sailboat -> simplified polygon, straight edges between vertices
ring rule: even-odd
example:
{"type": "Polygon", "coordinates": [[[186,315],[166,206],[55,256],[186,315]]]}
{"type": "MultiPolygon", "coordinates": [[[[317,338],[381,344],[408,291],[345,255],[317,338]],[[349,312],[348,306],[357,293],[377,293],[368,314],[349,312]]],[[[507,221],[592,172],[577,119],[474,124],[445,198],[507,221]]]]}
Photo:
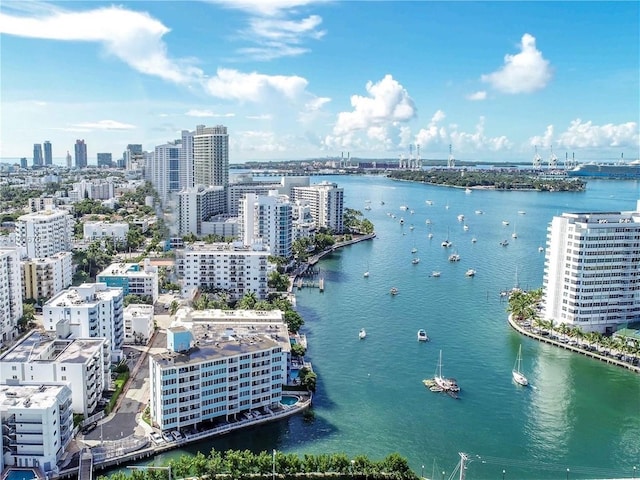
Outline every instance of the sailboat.
{"type": "Polygon", "coordinates": [[[451,393],[455,393],[460,391],[460,387],[458,386],[458,382],[453,378],[446,378],[442,376],[442,350],[440,350],[440,356],[438,359],[438,365],[436,368],[436,373],[432,380],[435,382],[436,387],[440,388],[444,392],[451,393]]]}
{"type": "Polygon", "coordinates": [[[447,229],[447,237],[441,244],[442,247],[447,248],[451,247],[452,244],[449,239],[449,229],[447,229]]]}
{"type": "Polygon", "coordinates": [[[511,236],[512,236],[512,238],[516,239],[518,235],[517,235],[515,223],[514,224],[514,228],[513,232],[511,236]]]}
{"type": "Polygon", "coordinates": [[[522,360],[521,349],[521,345],[520,345],[518,353],[512,372],[512,376],[514,381],[518,384],[524,386],[528,386],[528,381],[525,375],[521,373],[521,364],[522,360]]]}
{"type": "Polygon", "coordinates": [[[369,265],[367,265],[367,270],[364,272],[363,277],[367,278],[368,276],[369,278],[369,265]]]}

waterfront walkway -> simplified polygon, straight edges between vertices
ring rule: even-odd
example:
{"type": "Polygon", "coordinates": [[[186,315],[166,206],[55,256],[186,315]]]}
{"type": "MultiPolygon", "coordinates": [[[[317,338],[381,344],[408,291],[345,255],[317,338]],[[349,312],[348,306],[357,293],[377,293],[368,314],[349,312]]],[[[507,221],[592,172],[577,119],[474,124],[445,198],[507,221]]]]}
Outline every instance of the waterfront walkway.
{"type": "Polygon", "coordinates": [[[640,373],[640,366],[629,363],[610,356],[600,354],[599,352],[590,350],[585,348],[588,343],[585,343],[573,345],[554,338],[550,338],[549,335],[542,335],[535,332],[514,320],[510,314],[508,320],[510,326],[520,333],[524,335],[539,341],[568,350],[611,364],[628,369],[636,373],[640,373]]]}

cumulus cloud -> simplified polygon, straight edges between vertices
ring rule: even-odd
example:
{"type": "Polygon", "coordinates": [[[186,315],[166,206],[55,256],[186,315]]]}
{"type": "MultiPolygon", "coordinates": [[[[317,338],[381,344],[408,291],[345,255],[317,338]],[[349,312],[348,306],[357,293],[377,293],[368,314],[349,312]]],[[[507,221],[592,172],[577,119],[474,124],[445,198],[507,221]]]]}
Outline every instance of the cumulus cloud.
{"type": "Polygon", "coordinates": [[[478,91],[467,95],[466,99],[473,101],[481,101],[486,99],[487,97],[487,92],[485,91],[478,91]]]}
{"type": "Polygon", "coordinates": [[[456,151],[469,152],[489,151],[493,152],[507,150],[513,146],[506,136],[491,137],[486,135],[485,130],[485,117],[480,117],[473,132],[468,132],[460,131],[458,126],[454,124],[446,126],[442,124],[446,116],[442,109],[435,112],[427,126],[419,130],[415,137],[415,143],[422,146],[426,152],[426,149],[443,151],[449,144],[453,144],[456,151]]]}
{"type": "Polygon", "coordinates": [[[135,125],[128,124],[112,120],[101,120],[96,122],[91,122],[79,123],[72,126],[72,128],[77,128],[93,130],[128,130],[137,128],[135,125]]]}
{"type": "Polygon", "coordinates": [[[532,137],[529,140],[529,144],[532,146],[545,147],[549,147],[553,144],[554,140],[554,125],[548,125],[545,130],[544,134],[532,137]]]}
{"type": "Polygon", "coordinates": [[[246,116],[247,119],[256,120],[270,120],[272,119],[272,115],[268,114],[262,114],[260,115],[250,115],[246,116]]]}
{"type": "Polygon", "coordinates": [[[216,76],[211,78],[204,84],[208,93],[219,98],[244,102],[262,102],[271,98],[275,95],[284,97],[291,100],[301,97],[305,91],[308,83],[306,79],[298,76],[272,75],[261,74],[256,72],[248,73],[243,73],[233,69],[220,68],[217,72],[216,76]]]}
{"type": "Polygon", "coordinates": [[[530,93],[545,88],[552,76],[552,69],[549,62],[536,47],[536,38],[527,33],[522,36],[520,47],[520,53],[514,55],[506,54],[504,58],[504,64],[498,71],[480,76],[482,81],[489,84],[496,90],[507,94],[530,93]]]}
{"type": "Polygon", "coordinates": [[[223,118],[230,118],[236,115],[233,113],[223,113],[225,114],[216,113],[210,110],[191,109],[185,113],[186,116],[197,117],[223,118]]]}
{"type": "Polygon", "coordinates": [[[599,125],[593,125],[591,121],[583,122],[579,119],[572,121],[567,131],[561,134],[558,142],[563,146],[570,148],[595,147],[610,147],[631,146],[638,147],[640,140],[638,125],[636,122],[628,122],[616,125],[612,124],[599,125]]]}
{"type": "Polygon", "coordinates": [[[69,41],[81,41],[99,43],[107,53],[118,58],[135,70],[146,74],[156,76],[178,84],[187,84],[202,76],[202,71],[192,66],[189,61],[169,58],[166,45],[161,38],[170,31],[166,26],[146,13],[132,11],[122,7],[110,6],[78,12],[70,12],[62,10],[50,10],[38,12],[33,16],[20,16],[0,13],[0,33],[22,37],[69,41]]]}

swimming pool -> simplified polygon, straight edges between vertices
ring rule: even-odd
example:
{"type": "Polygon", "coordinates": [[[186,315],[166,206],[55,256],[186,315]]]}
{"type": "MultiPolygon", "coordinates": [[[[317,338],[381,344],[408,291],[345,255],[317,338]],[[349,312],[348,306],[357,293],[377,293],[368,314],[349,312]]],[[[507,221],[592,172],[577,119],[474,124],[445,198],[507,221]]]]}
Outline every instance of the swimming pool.
{"type": "Polygon", "coordinates": [[[5,477],[6,480],[31,480],[39,478],[36,471],[31,469],[17,469],[13,468],[8,470],[7,474],[5,477]]]}
{"type": "Polygon", "coordinates": [[[299,376],[299,369],[291,369],[290,373],[290,377],[293,381],[293,379],[297,379],[299,376]]]}
{"type": "Polygon", "coordinates": [[[295,405],[299,400],[300,399],[296,396],[288,395],[283,395],[281,400],[280,403],[284,405],[295,405]]]}

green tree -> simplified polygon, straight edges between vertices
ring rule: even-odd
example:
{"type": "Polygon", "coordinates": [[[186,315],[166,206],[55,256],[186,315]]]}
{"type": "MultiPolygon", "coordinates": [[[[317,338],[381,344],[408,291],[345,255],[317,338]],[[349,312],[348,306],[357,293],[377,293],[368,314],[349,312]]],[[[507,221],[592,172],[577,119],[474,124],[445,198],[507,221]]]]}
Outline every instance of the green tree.
{"type": "Polygon", "coordinates": [[[291,354],[294,356],[300,357],[304,357],[306,350],[303,345],[299,343],[296,343],[291,346],[291,354]]]}
{"type": "Polygon", "coordinates": [[[288,331],[294,333],[298,333],[298,332],[304,323],[303,319],[299,313],[293,310],[286,310],[284,314],[284,320],[287,325],[288,331]]]}
{"type": "Polygon", "coordinates": [[[288,290],[289,286],[289,279],[287,275],[278,272],[274,270],[274,271],[270,272],[268,278],[268,286],[275,289],[276,291],[283,292],[288,290]]]}

